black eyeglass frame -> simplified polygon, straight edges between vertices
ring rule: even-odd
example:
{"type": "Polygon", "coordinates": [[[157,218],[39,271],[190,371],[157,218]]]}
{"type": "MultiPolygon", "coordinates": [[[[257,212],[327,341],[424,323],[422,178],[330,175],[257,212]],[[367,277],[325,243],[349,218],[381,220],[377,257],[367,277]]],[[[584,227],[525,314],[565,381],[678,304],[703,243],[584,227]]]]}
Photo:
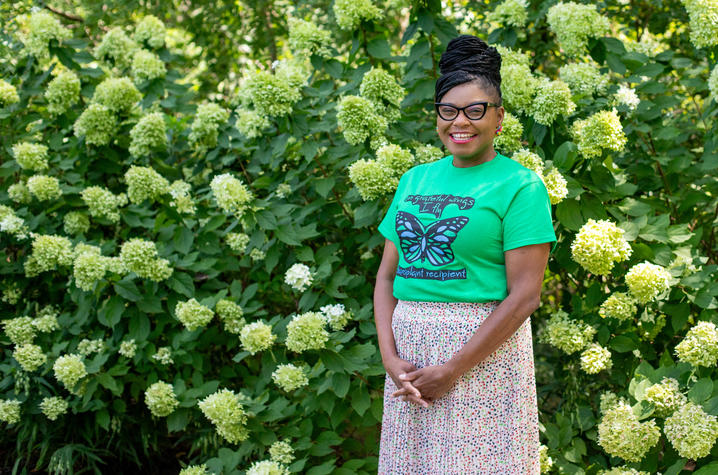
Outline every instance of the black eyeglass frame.
{"type": "Polygon", "coordinates": [[[474,121],[481,120],[485,115],[489,107],[499,107],[502,105],[494,103],[485,101],[478,101],[480,102],[475,102],[463,107],[457,107],[451,104],[446,103],[434,102],[436,112],[442,120],[449,121],[455,120],[462,111],[467,119],[474,121]],[[466,113],[466,109],[478,105],[483,105],[484,109],[483,113],[480,117],[473,119],[469,117],[466,113]],[[443,117],[439,111],[439,106],[447,106],[452,108],[456,110],[456,116],[451,119],[447,119],[443,117]]]}

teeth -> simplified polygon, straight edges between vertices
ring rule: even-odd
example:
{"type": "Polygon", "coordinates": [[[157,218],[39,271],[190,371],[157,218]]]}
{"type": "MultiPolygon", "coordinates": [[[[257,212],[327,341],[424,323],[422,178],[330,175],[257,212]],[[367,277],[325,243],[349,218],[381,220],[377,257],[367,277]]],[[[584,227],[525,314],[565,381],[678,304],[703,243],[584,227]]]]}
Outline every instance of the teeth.
{"type": "Polygon", "coordinates": [[[473,134],[452,134],[453,137],[460,140],[464,140],[473,137],[473,134]]]}

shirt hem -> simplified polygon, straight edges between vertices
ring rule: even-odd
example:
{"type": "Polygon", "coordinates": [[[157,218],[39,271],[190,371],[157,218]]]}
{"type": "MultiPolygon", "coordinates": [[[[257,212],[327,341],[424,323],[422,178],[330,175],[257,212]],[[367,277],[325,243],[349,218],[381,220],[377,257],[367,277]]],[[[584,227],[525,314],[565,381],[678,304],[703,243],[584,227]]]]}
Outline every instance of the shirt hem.
{"type": "Polygon", "coordinates": [[[504,247],[503,250],[504,252],[510,250],[520,247],[533,244],[552,243],[557,241],[556,237],[551,237],[545,236],[547,237],[526,239],[521,241],[514,242],[509,245],[504,247]]]}

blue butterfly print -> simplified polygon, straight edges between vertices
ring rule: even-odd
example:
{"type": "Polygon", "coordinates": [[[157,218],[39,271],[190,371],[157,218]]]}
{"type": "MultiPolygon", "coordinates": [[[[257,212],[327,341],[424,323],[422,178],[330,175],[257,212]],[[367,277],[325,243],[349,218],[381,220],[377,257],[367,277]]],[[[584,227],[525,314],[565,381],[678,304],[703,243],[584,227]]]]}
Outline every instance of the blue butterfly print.
{"type": "Polygon", "coordinates": [[[458,232],[468,223],[469,218],[462,216],[438,220],[432,223],[426,228],[422,224],[414,215],[398,210],[396,217],[396,229],[400,242],[400,246],[407,264],[420,259],[422,263],[427,259],[432,265],[437,266],[448,264],[454,260],[454,254],[450,246],[457,236],[458,232]]]}

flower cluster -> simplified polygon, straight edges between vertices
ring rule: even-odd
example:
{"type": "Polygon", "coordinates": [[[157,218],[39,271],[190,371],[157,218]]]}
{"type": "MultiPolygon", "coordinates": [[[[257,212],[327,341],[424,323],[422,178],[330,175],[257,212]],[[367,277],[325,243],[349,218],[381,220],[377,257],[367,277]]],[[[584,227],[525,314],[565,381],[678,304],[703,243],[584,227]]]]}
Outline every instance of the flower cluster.
{"type": "Polygon", "coordinates": [[[244,325],[240,331],[240,342],[243,349],[251,354],[270,348],[276,340],[276,335],[272,333],[272,327],[264,322],[258,321],[244,325]]]}
{"type": "Polygon", "coordinates": [[[171,351],[169,347],[161,347],[157,349],[156,353],[152,355],[152,358],[159,363],[163,365],[169,365],[174,363],[173,359],[171,355],[171,351]]]}
{"type": "Polygon", "coordinates": [[[223,324],[226,331],[235,334],[239,334],[242,328],[246,325],[246,321],[243,317],[243,310],[239,304],[227,299],[220,299],[215,306],[215,310],[223,324]]]}
{"type": "Polygon", "coordinates": [[[195,298],[191,298],[190,300],[182,302],[178,302],[175,307],[175,314],[177,318],[188,330],[192,331],[198,328],[206,326],[213,318],[214,312],[209,308],[199,303],[195,298]]]}
{"type": "Polygon", "coordinates": [[[96,87],[93,97],[93,102],[103,105],[111,111],[115,113],[126,113],[142,98],[141,94],[133,83],[130,78],[125,77],[117,78],[110,77],[104,80],[96,87]]]}
{"type": "Polygon", "coordinates": [[[31,324],[33,328],[42,333],[48,333],[53,331],[59,329],[59,324],[57,320],[57,312],[49,305],[39,311],[36,318],[32,319],[31,324]]]}
{"type": "Polygon", "coordinates": [[[246,475],[289,475],[290,473],[288,469],[281,464],[275,461],[269,460],[259,461],[253,463],[246,471],[246,475]]]}
{"type": "Polygon", "coordinates": [[[345,139],[349,144],[356,145],[363,142],[371,136],[382,136],[388,125],[387,119],[377,112],[374,104],[368,99],[363,97],[351,95],[343,96],[337,108],[338,111],[337,116],[338,125],[343,134],[345,139]]]}
{"type": "Polygon", "coordinates": [[[20,421],[20,407],[21,403],[17,400],[0,400],[0,420],[9,424],[14,424],[20,421]]]}
{"type": "Polygon", "coordinates": [[[141,203],[146,199],[153,202],[158,200],[163,195],[169,193],[169,182],[152,168],[132,165],[124,175],[124,179],[128,187],[127,194],[130,202],[137,204],[141,203]]]}
{"type": "Polygon", "coordinates": [[[86,214],[78,211],[72,211],[65,214],[63,218],[63,228],[66,233],[71,235],[78,234],[84,234],[90,229],[90,221],[86,214]]]}
{"type": "Polygon", "coordinates": [[[539,448],[540,470],[540,474],[547,474],[550,472],[553,465],[553,460],[548,454],[548,447],[542,444],[541,444],[539,448]]]}
{"type": "Polygon", "coordinates": [[[660,437],[660,431],[654,420],[641,423],[633,412],[631,406],[622,401],[618,401],[607,410],[598,426],[598,442],[608,454],[619,457],[630,462],[639,462],[645,455],[658,441],[660,437]]]}
{"type": "Polygon", "coordinates": [[[209,186],[210,187],[217,203],[222,210],[233,215],[239,219],[247,208],[248,204],[253,198],[251,191],[238,179],[227,173],[214,176],[209,186]]]}
{"type": "Polygon", "coordinates": [[[630,257],[632,250],[630,246],[623,237],[624,231],[609,220],[597,220],[589,219],[580,229],[571,246],[572,258],[586,270],[592,274],[605,275],[610,273],[614,263],[624,261],[630,257]]]}
{"type": "MultiPolygon", "coordinates": [[[[518,112],[527,113],[531,112],[533,100],[540,82],[534,77],[528,64],[518,63],[513,64],[509,63],[501,66],[501,71],[502,83],[501,88],[503,97],[506,101],[508,107],[518,112]]],[[[548,108],[552,105],[548,103],[548,108]]]]}
{"type": "Polygon", "coordinates": [[[136,157],[141,157],[149,155],[154,150],[164,150],[167,144],[166,129],[164,115],[160,112],[153,112],[142,117],[133,127],[130,132],[131,143],[129,149],[130,154],[136,157]]]}
{"type": "Polygon", "coordinates": [[[133,238],[122,244],[120,252],[120,258],[124,267],[129,271],[133,272],[142,278],[147,278],[156,281],[161,281],[169,278],[173,271],[169,265],[169,261],[158,257],[156,248],[154,242],[141,239],[142,238],[133,238]]]}
{"type": "Polygon", "coordinates": [[[214,103],[205,103],[199,105],[193,121],[191,125],[191,131],[188,137],[190,145],[197,150],[202,151],[216,146],[217,142],[219,128],[221,124],[226,123],[229,117],[229,111],[214,103]]]}
{"type": "Polygon", "coordinates": [[[631,468],[627,467],[615,467],[609,470],[603,470],[599,472],[599,475],[650,475],[649,472],[641,471],[631,468]]]}
{"type": "Polygon", "coordinates": [[[28,343],[20,346],[17,346],[13,352],[13,357],[20,365],[24,371],[30,372],[34,371],[41,366],[47,361],[47,358],[40,346],[28,343]]]}
{"type": "Polygon", "coordinates": [[[248,437],[248,432],[245,426],[247,418],[240,400],[240,397],[232,391],[227,389],[222,389],[208,396],[199,402],[198,406],[206,417],[215,425],[218,434],[230,443],[234,444],[244,440],[248,437]]]}
{"type": "Polygon", "coordinates": [[[308,56],[315,54],[326,58],[331,56],[331,52],[328,46],[332,43],[331,33],[321,28],[312,22],[292,17],[289,17],[287,22],[289,33],[289,46],[292,52],[308,56]]]}
{"type": "Polygon", "coordinates": [[[371,0],[335,0],[333,10],[338,25],[341,29],[348,30],[355,30],[363,20],[379,20],[383,18],[383,13],[379,7],[375,6],[371,0]]]}
{"type": "Polygon", "coordinates": [[[164,417],[170,415],[176,408],[179,404],[171,384],[162,381],[158,381],[149,386],[145,392],[145,403],[152,414],[157,417],[164,417]]]}
{"type": "Polygon", "coordinates": [[[667,416],[686,403],[687,399],[679,390],[679,384],[677,380],[673,378],[666,378],[664,377],[661,382],[652,385],[645,390],[645,399],[654,405],[656,414],[660,416],[667,416]]]}
{"type": "Polygon", "coordinates": [[[601,73],[595,65],[588,63],[570,63],[561,67],[559,71],[559,78],[568,85],[574,95],[579,96],[589,96],[595,93],[600,93],[604,92],[609,82],[609,76],[601,73]]]}
{"type": "Polygon", "coordinates": [[[633,318],[637,312],[637,308],[634,299],[628,294],[621,292],[613,292],[601,305],[599,309],[599,315],[603,318],[609,317],[619,320],[628,320],[633,318]]]}
{"type": "Polygon", "coordinates": [[[160,48],[165,44],[166,27],[155,15],[145,15],[136,26],[133,37],[139,43],[145,43],[150,47],[155,49],[160,48]]]}
{"type": "Polygon", "coordinates": [[[203,465],[191,465],[184,468],[180,470],[179,475],[211,475],[206,465],[202,464],[203,465]]]}
{"type": "Polygon", "coordinates": [[[560,80],[550,81],[544,78],[538,82],[532,104],[531,105],[530,112],[536,122],[545,125],[550,125],[560,116],[566,117],[571,115],[577,107],[571,98],[571,91],[568,85],[564,82],[560,80]]]}
{"type": "Polygon", "coordinates": [[[132,358],[135,356],[137,349],[137,345],[134,339],[129,339],[121,342],[118,351],[119,354],[127,358],[132,358]]]}
{"type": "Polygon", "coordinates": [[[85,251],[77,254],[73,263],[73,275],[76,286],[84,291],[91,291],[97,282],[104,278],[108,265],[107,258],[100,255],[100,252],[85,251]]]}
{"type": "Polygon", "coordinates": [[[543,177],[544,162],[542,158],[537,154],[526,149],[522,149],[515,152],[511,157],[515,161],[522,165],[524,167],[535,172],[539,177],[543,177]]]}
{"type": "Polygon", "coordinates": [[[96,218],[105,218],[113,223],[117,223],[120,219],[120,214],[118,208],[127,204],[127,196],[123,193],[116,195],[111,192],[107,189],[99,186],[91,186],[81,191],[81,196],[86,205],[88,206],[90,215],[96,218]]]}
{"type": "Polygon", "coordinates": [[[105,351],[106,347],[105,343],[102,338],[91,340],[85,338],[78,343],[77,350],[78,353],[84,356],[94,353],[99,353],[105,351]]]}
{"type": "Polygon", "coordinates": [[[487,15],[487,20],[498,23],[504,26],[511,26],[519,28],[525,26],[528,20],[528,16],[526,0],[505,0],[487,15]]]}
{"type": "Polygon", "coordinates": [[[94,54],[97,59],[110,65],[114,64],[122,69],[129,67],[133,54],[139,47],[137,43],[127,36],[121,27],[115,27],[106,32],[100,44],[94,49],[94,54]]]}
{"type": "Polygon", "coordinates": [[[225,240],[227,244],[234,252],[241,253],[245,252],[247,245],[249,244],[250,238],[247,234],[243,233],[229,233],[225,236],[225,240]]]}
{"type": "Polygon", "coordinates": [[[296,61],[279,61],[273,72],[265,70],[255,70],[247,73],[243,79],[238,94],[240,101],[246,106],[252,104],[255,112],[261,116],[273,116],[280,117],[291,113],[295,103],[301,99],[301,89],[306,81],[307,74],[303,65],[296,61]]]}
{"type": "Polygon", "coordinates": [[[47,109],[50,114],[57,115],[62,114],[79,100],[81,85],[80,78],[73,72],[68,70],[62,72],[50,81],[45,92],[44,96],[47,103],[47,109]]]}
{"type": "Polygon", "coordinates": [[[253,248],[252,250],[251,248],[249,255],[253,262],[254,261],[261,261],[266,257],[265,252],[259,249],[255,248],[253,248]]]}
{"type": "Polygon", "coordinates": [[[141,49],[136,51],[133,57],[131,67],[131,73],[134,80],[137,83],[144,81],[160,78],[165,76],[166,72],[166,68],[164,62],[160,59],[158,55],[144,49],[141,49]]]}
{"type": "Polygon", "coordinates": [[[67,390],[71,391],[78,382],[87,375],[87,371],[81,355],[77,354],[69,354],[58,357],[53,366],[53,369],[56,379],[64,385],[67,390]]]}
{"type": "Polygon", "coordinates": [[[559,44],[567,56],[578,56],[585,52],[589,37],[599,38],[609,32],[609,20],[598,13],[595,5],[580,4],[573,2],[560,2],[549,9],[547,15],[547,21],[552,32],[556,35],[559,44]]]}
{"type": "Polygon", "coordinates": [[[548,192],[551,204],[557,204],[564,200],[568,194],[567,181],[561,174],[558,169],[554,167],[542,177],[544,183],[548,192]]]}
{"type": "Polygon", "coordinates": [[[631,267],[625,276],[625,280],[631,295],[641,304],[645,304],[657,298],[670,287],[671,275],[666,269],[661,266],[644,261],[631,267]]]}
{"type": "Polygon", "coordinates": [[[325,328],[326,321],[322,314],[317,312],[307,312],[302,314],[294,316],[287,326],[287,337],[285,343],[286,347],[290,350],[299,353],[307,350],[324,348],[325,344],[329,337],[329,334],[325,328]]]}
{"type": "Polygon", "coordinates": [[[668,440],[681,457],[689,458],[695,460],[708,455],[718,436],[718,419],[715,415],[707,414],[701,406],[688,402],[677,410],[665,420],[664,431],[668,440]]]}
{"type": "Polygon", "coordinates": [[[24,204],[30,203],[32,200],[32,195],[27,187],[26,182],[20,181],[9,186],[7,191],[10,199],[17,203],[24,204]]]}
{"type": "Polygon", "coordinates": [[[114,136],[118,125],[117,119],[110,109],[103,105],[96,103],[92,103],[87,107],[77,119],[74,124],[74,132],[77,137],[84,137],[85,143],[98,146],[107,145],[114,136]]]}
{"type": "Polygon", "coordinates": [[[284,183],[282,183],[277,186],[276,193],[278,197],[282,198],[286,198],[291,195],[292,191],[292,188],[290,184],[284,183]]]}
{"type": "Polygon", "coordinates": [[[4,283],[4,287],[2,291],[2,296],[0,299],[0,301],[8,303],[10,305],[16,305],[22,293],[15,282],[11,283],[4,283]]]}
{"type": "Polygon", "coordinates": [[[260,137],[262,131],[270,125],[269,119],[253,110],[243,109],[237,109],[237,115],[236,126],[240,133],[249,139],[260,137]]]}
{"type": "Polygon", "coordinates": [[[376,152],[376,159],[369,160],[361,159],[353,163],[349,168],[349,178],[354,184],[365,201],[376,198],[386,193],[396,189],[400,176],[408,170],[414,162],[414,158],[410,151],[393,144],[384,144],[376,152]]]}
{"type": "Polygon", "coordinates": [[[382,68],[372,67],[363,77],[360,87],[360,95],[370,101],[375,105],[376,111],[391,123],[399,119],[401,115],[399,107],[406,94],[406,90],[398,84],[395,78],[389,73],[382,68]]]}
{"type": "Polygon", "coordinates": [[[614,98],[617,103],[625,106],[630,110],[634,110],[639,106],[640,100],[637,95],[635,90],[625,85],[621,84],[617,92],[615,93],[614,98]]]}
{"type": "Polygon", "coordinates": [[[60,267],[71,266],[74,258],[71,241],[67,238],[63,236],[51,235],[35,235],[32,244],[32,253],[27,259],[25,263],[25,270],[28,277],[35,276],[42,272],[54,270],[60,267]]]}
{"type": "Polygon", "coordinates": [[[607,370],[612,367],[611,354],[609,350],[596,343],[592,343],[581,353],[580,360],[581,367],[587,374],[595,374],[603,370],[607,370]]]}
{"type": "Polygon", "coordinates": [[[272,374],[272,379],[276,385],[285,391],[289,392],[301,387],[308,385],[308,379],[303,369],[292,364],[279,364],[272,374]]]}
{"type": "Polygon", "coordinates": [[[45,59],[49,58],[49,42],[54,39],[59,42],[72,36],[70,30],[64,27],[56,17],[49,12],[44,10],[39,10],[32,13],[28,21],[29,34],[22,40],[29,53],[39,59],[45,59]]]}
{"type": "Polygon", "coordinates": [[[59,416],[65,414],[67,411],[69,406],[66,400],[65,400],[60,397],[55,396],[53,397],[44,397],[39,406],[42,412],[48,419],[52,421],[56,420],[59,416]]]}
{"type": "Polygon", "coordinates": [[[35,337],[36,333],[30,317],[15,317],[15,318],[3,320],[2,323],[6,334],[13,344],[19,346],[32,343],[35,337]]]}
{"type": "MultiPolygon", "coordinates": [[[[714,100],[714,101],[718,102],[718,64],[713,69],[709,77],[708,81],[708,85],[710,93],[714,100]]],[[[0,80],[0,97],[2,94],[2,85],[0,80]]]]}
{"type": "Polygon", "coordinates": [[[0,106],[5,107],[19,102],[19,96],[16,89],[13,85],[9,83],[4,80],[0,79],[0,106]]]}
{"type": "Polygon", "coordinates": [[[688,331],[684,339],[675,347],[675,353],[678,357],[680,361],[688,362],[694,366],[702,366],[711,367],[715,366],[718,361],[718,329],[714,323],[706,321],[700,321],[688,331]]]}
{"type": "Polygon", "coordinates": [[[180,213],[194,214],[196,211],[196,206],[190,194],[191,188],[190,184],[182,180],[176,180],[169,186],[169,195],[173,198],[169,203],[169,205],[175,208],[180,213]]]}
{"type": "Polygon", "coordinates": [[[24,223],[24,220],[16,215],[13,209],[4,205],[0,205],[0,231],[9,233],[15,235],[18,239],[23,239],[27,237],[29,231],[27,227],[24,223]]]}
{"type": "Polygon", "coordinates": [[[557,348],[568,354],[571,354],[584,348],[590,343],[597,330],[584,322],[571,319],[566,312],[559,310],[551,315],[542,332],[540,340],[557,348]]]}
{"type": "Polygon", "coordinates": [[[682,0],[683,3],[689,16],[690,34],[690,40],[696,48],[710,47],[718,44],[718,4],[712,0],[682,0]]]}
{"type": "Polygon", "coordinates": [[[501,133],[494,138],[494,146],[505,154],[519,150],[522,146],[521,140],[523,132],[523,126],[517,117],[507,112],[504,116],[501,133]]]}
{"type": "Polygon", "coordinates": [[[338,331],[343,329],[351,318],[351,313],[345,309],[344,304],[335,304],[333,305],[328,305],[320,307],[321,312],[332,330],[338,331]]]}
{"type": "Polygon", "coordinates": [[[602,154],[602,149],[607,149],[615,151],[622,151],[627,141],[620,120],[615,109],[610,111],[600,111],[585,119],[575,121],[571,127],[571,133],[578,146],[578,150],[585,158],[598,157],[602,154]]]}
{"type": "Polygon", "coordinates": [[[287,464],[291,463],[294,459],[294,450],[288,442],[284,441],[276,441],[269,447],[270,460],[280,463],[287,464]]]}
{"type": "Polygon", "coordinates": [[[38,144],[25,142],[20,142],[13,145],[12,150],[13,156],[20,167],[27,170],[34,170],[39,171],[47,169],[49,167],[48,160],[48,147],[42,144],[38,144]]]}
{"type": "Polygon", "coordinates": [[[59,181],[57,178],[41,174],[31,176],[27,181],[27,186],[31,194],[41,201],[49,201],[58,199],[62,195],[62,191],[59,185],[59,181]]]}
{"type": "Polygon", "coordinates": [[[294,263],[285,273],[284,282],[299,292],[303,292],[312,285],[313,278],[310,269],[306,265],[299,263],[294,263]]]}
{"type": "Polygon", "coordinates": [[[423,145],[420,145],[414,149],[414,153],[415,159],[417,164],[421,164],[433,162],[443,157],[444,155],[441,149],[432,145],[427,144],[423,145]]]}

